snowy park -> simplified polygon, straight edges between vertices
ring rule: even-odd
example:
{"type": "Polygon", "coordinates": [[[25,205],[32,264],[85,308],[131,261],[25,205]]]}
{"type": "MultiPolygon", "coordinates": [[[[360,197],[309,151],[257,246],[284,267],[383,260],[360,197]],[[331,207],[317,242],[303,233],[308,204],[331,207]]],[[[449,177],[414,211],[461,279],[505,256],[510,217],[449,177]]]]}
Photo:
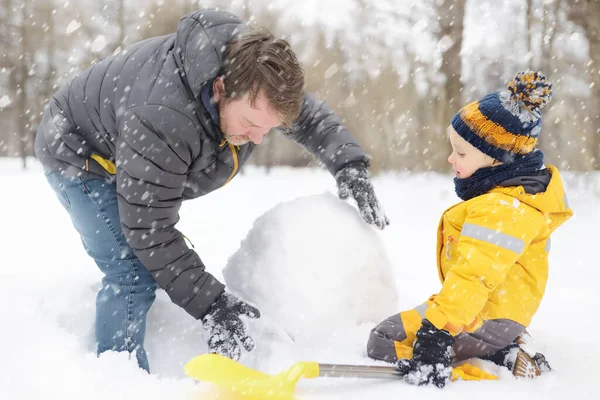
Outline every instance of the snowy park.
{"type": "Polygon", "coordinates": [[[0,3],[0,206],[4,220],[0,232],[0,400],[168,400],[503,399],[594,399],[600,391],[598,322],[600,267],[595,235],[600,225],[600,0],[6,0],[0,3]]]}

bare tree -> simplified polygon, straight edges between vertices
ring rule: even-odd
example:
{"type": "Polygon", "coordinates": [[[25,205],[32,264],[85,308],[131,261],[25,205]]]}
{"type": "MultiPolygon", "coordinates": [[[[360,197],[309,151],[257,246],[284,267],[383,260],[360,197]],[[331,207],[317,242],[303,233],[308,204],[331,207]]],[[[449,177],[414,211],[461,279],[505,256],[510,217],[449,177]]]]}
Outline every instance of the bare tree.
{"type": "MultiPolygon", "coordinates": [[[[2,66],[7,73],[7,92],[12,104],[6,115],[12,120],[8,127],[12,126],[13,131],[9,131],[16,141],[13,153],[21,157],[23,161],[23,166],[26,167],[26,157],[32,154],[33,133],[29,119],[31,115],[28,107],[28,78],[31,62],[30,41],[28,29],[30,18],[31,6],[30,2],[24,2],[16,3],[11,0],[4,0],[2,6],[3,28],[2,32],[3,56],[2,66]]],[[[8,135],[7,140],[12,139],[8,135]]]]}
{"type": "Polygon", "coordinates": [[[526,9],[525,7],[526,15],[526,32],[525,36],[526,40],[526,51],[527,49],[526,58],[526,64],[528,69],[532,69],[532,61],[533,57],[532,44],[532,32],[534,23],[533,6],[533,0],[526,0],[526,9]]]}
{"type": "Polygon", "coordinates": [[[549,2],[544,1],[542,5],[543,14],[542,21],[541,55],[540,66],[541,71],[550,78],[552,77],[554,69],[552,61],[554,51],[553,50],[553,46],[559,25],[559,12],[562,1],[560,0],[553,0],[549,2]]]}
{"type": "Polygon", "coordinates": [[[45,33],[45,47],[47,60],[46,71],[43,80],[42,91],[40,94],[42,97],[42,107],[46,104],[48,100],[52,95],[56,88],[56,80],[57,62],[56,58],[57,42],[57,35],[55,27],[54,9],[52,1],[47,1],[42,10],[45,15],[45,25],[44,29],[45,33]]]}
{"type": "Polygon", "coordinates": [[[13,50],[14,40],[13,5],[12,0],[3,0],[0,6],[0,42],[2,50],[1,54],[0,63],[2,81],[0,81],[6,94],[3,95],[4,103],[0,108],[0,118],[2,119],[3,131],[0,138],[0,145],[2,145],[2,153],[7,152],[9,155],[12,151],[12,145],[14,120],[12,116],[14,112],[14,104],[12,90],[14,85],[12,76],[14,69],[13,50]]]}
{"type": "Polygon", "coordinates": [[[117,5],[118,8],[117,13],[116,20],[119,31],[119,35],[116,42],[117,47],[123,45],[126,37],[126,24],[125,13],[126,15],[124,0],[118,0],[117,5]]]}
{"type": "Polygon", "coordinates": [[[28,96],[29,70],[31,63],[32,57],[30,49],[30,42],[29,33],[26,25],[29,20],[31,10],[29,2],[24,2],[20,4],[20,19],[18,27],[19,36],[18,55],[14,78],[17,102],[16,114],[18,119],[18,136],[20,139],[20,152],[22,159],[24,168],[27,167],[26,161],[28,155],[32,155],[34,134],[29,121],[28,96]]]}
{"type": "Polygon", "coordinates": [[[594,135],[596,140],[594,152],[595,158],[595,168],[600,170],[600,0],[588,0],[587,25],[586,34],[589,41],[590,49],[590,58],[591,64],[588,71],[591,83],[592,91],[592,98],[590,111],[594,135]]]}
{"type": "MultiPolygon", "coordinates": [[[[439,2],[437,12],[439,24],[438,35],[439,44],[442,49],[442,59],[441,72],[445,78],[445,82],[438,99],[439,114],[438,131],[439,136],[438,140],[443,140],[445,144],[445,138],[441,134],[448,123],[462,102],[462,97],[463,85],[461,81],[461,76],[462,64],[460,55],[462,46],[464,24],[465,6],[465,0],[444,0],[439,2]]],[[[445,160],[441,160],[433,168],[441,171],[445,165],[445,160]]]]}
{"type": "Polygon", "coordinates": [[[591,121],[594,142],[592,145],[592,149],[594,156],[594,169],[600,169],[600,0],[568,0],[569,11],[569,18],[582,28],[584,31],[589,43],[589,66],[587,70],[591,89],[591,96],[588,107],[589,117],[591,121]]]}
{"type": "Polygon", "coordinates": [[[153,5],[148,9],[149,19],[140,31],[141,38],[145,39],[154,36],[164,35],[175,32],[178,23],[180,19],[184,14],[185,11],[183,7],[175,3],[176,4],[171,4],[167,7],[163,6],[153,5]],[[159,24],[154,22],[159,21],[159,24]]]}

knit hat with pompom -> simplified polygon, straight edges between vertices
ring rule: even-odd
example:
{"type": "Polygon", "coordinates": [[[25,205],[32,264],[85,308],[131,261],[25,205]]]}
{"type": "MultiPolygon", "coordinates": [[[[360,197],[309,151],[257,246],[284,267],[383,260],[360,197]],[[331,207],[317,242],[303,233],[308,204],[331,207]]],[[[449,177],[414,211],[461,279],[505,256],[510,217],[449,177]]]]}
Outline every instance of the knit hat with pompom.
{"type": "Polygon", "coordinates": [[[520,72],[508,85],[508,90],[488,94],[480,100],[471,103],[462,108],[452,119],[451,124],[458,134],[479,150],[495,159],[506,163],[512,161],[515,155],[523,155],[533,151],[537,143],[541,127],[542,120],[540,110],[552,98],[552,85],[541,72],[520,72]]]}

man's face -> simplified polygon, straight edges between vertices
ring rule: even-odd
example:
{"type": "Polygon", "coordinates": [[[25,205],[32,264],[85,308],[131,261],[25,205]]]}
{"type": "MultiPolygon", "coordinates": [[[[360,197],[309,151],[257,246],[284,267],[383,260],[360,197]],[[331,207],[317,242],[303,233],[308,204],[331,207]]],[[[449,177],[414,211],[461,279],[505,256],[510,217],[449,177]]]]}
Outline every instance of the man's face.
{"type": "Polygon", "coordinates": [[[456,132],[452,126],[449,126],[447,130],[448,136],[453,150],[448,158],[448,162],[452,165],[456,177],[460,179],[468,178],[480,168],[489,167],[500,162],[485,154],[473,146],[465,140],[456,132]]]}
{"type": "Polygon", "coordinates": [[[269,105],[263,92],[259,91],[258,95],[252,106],[248,94],[238,99],[231,100],[224,97],[224,88],[222,79],[216,79],[213,87],[214,99],[218,106],[219,112],[220,128],[224,135],[226,140],[231,144],[240,146],[250,142],[257,144],[261,143],[265,134],[275,127],[280,126],[282,122],[277,114],[269,105]]]}

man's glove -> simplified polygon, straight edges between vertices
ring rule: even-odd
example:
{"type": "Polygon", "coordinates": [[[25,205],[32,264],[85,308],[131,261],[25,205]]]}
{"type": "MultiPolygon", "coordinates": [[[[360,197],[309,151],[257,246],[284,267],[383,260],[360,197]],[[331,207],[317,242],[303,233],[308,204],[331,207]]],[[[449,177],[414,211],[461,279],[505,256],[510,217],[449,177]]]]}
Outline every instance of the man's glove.
{"type": "Polygon", "coordinates": [[[384,213],[375,195],[373,187],[368,177],[368,173],[365,163],[359,161],[349,163],[343,167],[334,175],[338,186],[338,192],[339,196],[342,200],[346,200],[351,194],[356,201],[362,218],[369,224],[376,225],[379,229],[383,229],[389,224],[389,220],[384,213]]]}
{"type": "Polygon", "coordinates": [[[248,336],[245,324],[239,317],[243,315],[255,319],[260,317],[259,310],[229,293],[223,292],[215,301],[207,313],[202,319],[203,325],[209,335],[208,346],[210,352],[222,355],[238,361],[241,355],[241,351],[238,340],[247,351],[251,351],[254,347],[254,342],[250,336],[248,336]]]}
{"type": "Polygon", "coordinates": [[[413,356],[411,360],[403,359],[399,360],[397,366],[400,371],[404,376],[405,381],[414,385],[425,385],[432,384],[442,389],[450,379],[452,375],[451,358],[450,351],[455,339],[446,331],[437,329],[429,320],[424,319],[421,328],[416,333],[417,339],[414,344],[413,349],[413,356]]]}

